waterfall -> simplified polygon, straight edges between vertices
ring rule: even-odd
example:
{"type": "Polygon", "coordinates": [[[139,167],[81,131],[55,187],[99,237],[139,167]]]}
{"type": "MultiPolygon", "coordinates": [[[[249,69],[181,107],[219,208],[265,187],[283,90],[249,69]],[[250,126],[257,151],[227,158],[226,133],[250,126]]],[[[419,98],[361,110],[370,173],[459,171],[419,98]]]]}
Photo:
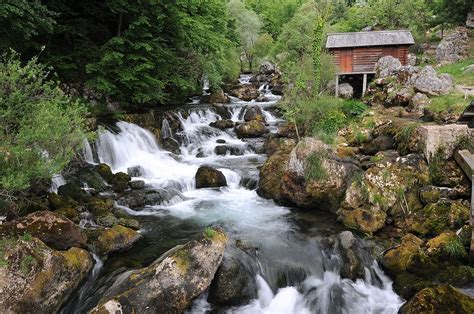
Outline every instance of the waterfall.
{"type": "Polygon", "coordinates": [[[51,187],[50,185],[49,192],[57,193],[59,187],[65,184],[66,184],[66,180],[64,178],[61,174],[55,174],[52,178],[51,187]]]}
{"type": "Polygon", "coordinates": [[[87,139],[84,139],[83,149],[83,153],[84,159],[85,161],[91,164],[94,164],[94,158],[91,145],[87,139]]]}
{"type": "Polygon", "coordinates": [[[167,119],[165,117],[162,122],[161,137],[164,139],[169,138],[173,138],[172,130],[167,119]]]}

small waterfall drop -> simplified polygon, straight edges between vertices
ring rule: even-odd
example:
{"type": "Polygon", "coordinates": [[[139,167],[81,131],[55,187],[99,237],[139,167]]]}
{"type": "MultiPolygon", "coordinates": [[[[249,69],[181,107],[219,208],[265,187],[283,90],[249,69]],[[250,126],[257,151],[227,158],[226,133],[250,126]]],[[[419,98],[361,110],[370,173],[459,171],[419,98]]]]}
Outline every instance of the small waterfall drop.
{"type": "Polygon", "coordinates": [[[172,130],[167,119],[165,117],[162,122],[161,135],[162,138],[164,139],[169,138],[173,138],[172,130]]]}
{"type": "Polygon", "coordinates": [[[93,164],[95,163],[92,149],[91,145],[87,139],[84,139],[83,149],[83,153],[84,159],[85,161],[91,164],[93,164]]]}
{"type": "Polygon", "coordinates": [[[50,185],[49,192],[57,193],[58,192],[58,188],[63,185],[66,184],[66,181],[64,177],[60,174],[55,174],[52,178],[51,187],[50,185]]]}

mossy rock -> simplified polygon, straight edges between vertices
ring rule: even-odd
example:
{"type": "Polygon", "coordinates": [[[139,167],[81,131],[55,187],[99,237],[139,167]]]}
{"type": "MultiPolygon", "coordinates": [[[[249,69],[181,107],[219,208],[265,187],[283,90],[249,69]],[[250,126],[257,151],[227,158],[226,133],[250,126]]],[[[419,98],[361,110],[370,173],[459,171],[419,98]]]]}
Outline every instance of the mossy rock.
{"type": "Polygon", "coordinates": [[[69,207],[64,207],[55,211],[55,213],[63,216],[67,218],[76,223],[79,223],[80,221],[80,217],[79,213],[75,208],[69,207]]]}
{"type": "Polygon", "coordinates": [[[80,228],[70,220],[56,213],[48,211],[39,211],[17,219],[7,223],[0,225],[0,236],[15,236],[24,235],[25,233],[38,238],[52,248],[60,250],[65,250],[74,247],[85,247],[86,242],[86,238],[81,232],[80,228]]]}
{"type": "Polygon", "coordinates": [[[463,294],[451,286],[447,285],[435,286],[437,287],[426,288],[417,293],[413,298],[400,309],[401,314],[428,314],[447,313],[472,314],[474,311],[474,299],[468,296],[463,294]]]}
{"type": "Polygon", "coordinates": [[[114,204],[113,200],[107,198],[91,197],[87,200],[86,207],[93,215],[98,216],[104,215],[111,212],[114,208],[114,204]]]}
{"type": "Polygon", "coordinates": [[[197,171],[195,178],[196,189],[205,188],[215,188],[220,187],[227,186],[227,182],[224,174],[220,171],[211,167],[207,166],[201,166],[197,171]]]}
{"type": "Polygon", "coordinates": [[[449,266],[445,269],[436,274],[434,274],[436,279],[440,282],[457,286],[461,287],[469,284],[474,282],[474,268],[466,265],[461,266],[449,266]]]}
{"type": "Polygon", "coordinates": [[[135,230],[139,230],[140,228],[140,224],[138,220],[130,218],[118,218],[119,224],[128,228],[135,230]]]}
{"type": "Polygon", "coordinates": [[[113,174],[110,167],[106,164],[104,163],[102,163],[98,165],[97,164],[96,169],[97,171],[100,175],[106,182],[111,183],[114,175],[113,174]]]}
{"type": "Polygon", "coordinates": [[[237,126],[235,129],[238,138],[253,138],[260,137],[265,134],[267,130],[266,127],[264,123],[256,120],[252,120],[252,121],[245,122],[237,126]]]}
{"type": "Polygon", "coordinates": [[[69,198],[71,199],[79,202],[84,200],[87,196],[88,195],[84,192],[79,184],[75,182],[70,182],[63,185],[58,188],[58,194],[64,198],[68,199],[69,198]]]}
{"type": "Polygon", "coordinates": [[[337,212],[339,220],[345,225],[350,228],[358,230],[370,235],[384,227],[387,217],[386,213],[380,209],[374,207],[369,209],[365,208],[348,209],[342,208],[337,212]]]}
{"type": "Polygon", "coordinates": [[[141,234],[133,230],[120,225],[116,225],[111,228],[101,231],[97,239],[96,246],[100,253],[104,255],[107,255],[113,252],[123,251],[129,248],[142,238],[141,234]]]}
{"type": "Polygon", "coordinates": [[[412,234],[408,234],[403,237],[400,245],[394,248],[389,250],[384,254],[383,259],[383,265],[389,272],[394,273],[399,273],[407,270],[411,257],[418,252],[423,244],[423,240],[422,240],[412,234]]]}
{"type": "Polygon", "coordinates": [[[23,239],[14,240],[10,239],[12,245],[5,245],[6,238],[2,238],[2,258],[6,263],[5,267],[0,267],[0,290],[4,297],[0,303],[0,313],[56,313],[84,279],[92,267],[92,259],[89,253],[85,250],[73,247],[66,251],[54,251],[37,238],[33,237],[27,240],[23,239]]]}
{"type": "Polygon", "coordinates": [[[283,202],[284,199],[282,195],[282,178],[285,172],[287,165],[289,157],[288,153],[279,151],[275,153],[270,157],[268,158],[260,169],[259,183],[257,192],[259,196],[266,198],[275,200],[277,202],[283,202]]]}
{"type": "Polygon", "coordinates": [[[123,172],[119,172],[115,174],[114,175],[111,181],[112,189],[116,192],[120,193],[123,192],[129,188],[128,184],[131,180],[131,176],[123,172]]]}
{"type": "Polygon", "coordinates": [[[440,200],[439,202],[426,205],[424,208],[414,213],[410,220],[407,221],[408,229],[418,234],[425,235],[436,235],[448,230],[455,230],[461,228],[468,219],[469,221],[469,215],[470,211],[469,207],[460,201],[453,202],[445,200],[440,200]]]}
{"type": "Polygon", "coordinates": [[[69,197],[63,197],[55,193],[49,193],[48,195],[48,199],[50,206],[53,210],[57,210],[63,208],[74,208],[78,206],[78,203],[71,198],[69,197]]]}
{"type": "Polygon", "coordinates": [[[419,291],[426,288],[436,286],[433,282],[425,279],[417,275],[407,272],[402,272],[397,274],[394,280],[393,285],[394,291],[405,299],[409,299],[413,297],[419,291]]]}

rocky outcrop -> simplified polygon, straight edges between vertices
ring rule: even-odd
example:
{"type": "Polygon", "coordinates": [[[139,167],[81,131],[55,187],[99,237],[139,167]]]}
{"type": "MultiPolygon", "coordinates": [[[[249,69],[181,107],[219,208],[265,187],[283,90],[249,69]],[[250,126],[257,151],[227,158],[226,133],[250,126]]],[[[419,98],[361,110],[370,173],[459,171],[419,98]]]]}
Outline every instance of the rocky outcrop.
{"type": "Polygon", "coordinates": [[[255,265],[255,261],[245,252],[239,249],[231,247],[233,248],[228,248],[221,264],[218,269],[210,287],[208,300],[213,304],[227,306],[231,305],[232,306],[248,304],[251,300],[257,298],[257,287],[255,281],[256,269],[253,269],[252,265],[255,265]]]}
{"type": "Polygon", "coordinates": [[[90,313],[106,313],[115,314],[117,309],[122,313],[179,313],[185,310],[195,298],[205,291],[210,284],[222,259],[227,241],[227,236],[219,229],[206,229],[204,235],[198,239],[177,247],[169,251],[146,268],[129,271],[121,275],[105,294],[97,307],[93,309],[90,313]]]}
{"type": "Polygon", "coordinates": [[[469,39],[468,30],[462,27],[458,27],[454,32],[443,38],[436,48],[436,61],[440,64],[452,63],[458,61],[462,59],[467,55],[467,51],[469,39]]]}
{"type": "Polygon", "coordinates": [[[420,70],[418,74],[412,76],[410,82],[416,91],[432,96],[436,96],[443,95],[448,93],[452,90],[454,86],[452,77],[448,74],[442,74],[438,75],[432,66],[427,66],[420,70]]]}
{"type": "Polygon", "coordinates": [[[469,314],[474,312],[474,299],[468,296],[463,294],[451,286],[447,285],[442,285],[431,288],[426,288],[419,292],[399,310],[401,314],[420,314],[443,313],[450,313],[469,314]]]}
{"type": "Polygon", "coordinates": [[[256,120],[250,120],[252,121],[245,122],[239,125],[235,128],[236,133],[239,138],[251,138],[260,137],[265,134],[267,130],[265,125],[263,122],[256,120]]]}
{"type": "Polygon", "coordinates": [[[108,228],[100,230],[99,231],[97,238],[94,244],[98,251],[102,255],[108,255],[113,252],[124,251],[131,247],[135,244],[142,238],[141,234],[136,231],[120,225],[116,225],[111,228],[108,228]]]}
{"type": "Polygon", "coordinates": [[[247,122],[254,120],[259,121],[265,123],[265,120],[262,109],[258,106],[248,106],[246,109],[244,116],[244,120],[247,122]]]}
{"type": "Polygon", "coordinates": [[[214,122],[212,122],[211,121],[210,126],[213,127],[223,130],[231,128],[233,128],[235,124],[232,120],[218,120],[214,122]]]}
{"type": "Polygon", "coordinates": [[[338,219],[348,226],[370,234],[384,228],[387,214],[396,215],[401,212],[405,212],[407,206],[412,210],[421,206],[417,197],[417,188],[427,184],[429,180],[428,167],[422,155],[418,154],[412,154],[404,157],[397,158],[394,162],[389,160],[383,162],[377,163],[366,171],[363,176],[359,179],[353,182],[346,192],[344,201],[338,213],[338,219]],[[410,194],[416,195],[411,203],[410,194]]]}
{"type": "Polygon", "coordinates": [[[225,103],[229,103],[230,101],[229,97],[225,94],[223,90],[219,90],[211,93],[209,95],[205,95],[201,97],[201,101],[204,103],[212,104],[225,103]]]}
{"type": "Polygon", "coordinates": [[[0,225],[0,235],[3,237],[9,237],[27,234],[38,238],[52,248],[60,250],[66,250],[72,247],[84,247],[86,243],[86,238],[81,232],[80,228],[70,220],[53,212],[47,211],[39,211],[7,223],[0,225]]]}
{"type": "Polygon", "coordinates": [[[230,95],[238,98],[245,101],[250,101],[254,99],[256,99],[260,96],[260,92],[255,86],[251,85],[240,85],[230,90],[230,95]]]}
{"type": "Polygon", "coordinates": [[[84,279],[92,266],[91,256],[85,250],[73,247],[65,251],[54,251],[38,239],[34,237],[30,239],[24,237],[19,239],[6,237],[2,237],[1,242],[0,260],[5,264],[0,269],[0,291],[2,295],[0,299],[0,313],[29,313],[33,312],[44,313],[55,313],[84,279]]]}
{"type": "Polygon", "coordinates": [[[413,255],[419,252],[424,241],[415,236],[411,234],[406,234],[402,239],[400,244],[394,248],[390,249],[384,254],[382,263],[385,268],[386,269],[393,274],[401,272],[406,271],[406,270],[413,255]]]}
{"type": "Polygon", "coordinates": [[[469,128],[465,125],[458,125],[454,124],[452,125],[425,125],[420,127],[420,137],[423,151],[427,160],[431,160],[436,154],[440,154],[443,156],[437,156],[446,159],[452,156],[455,149],[460,143],[463,140],[470,140],[474,143],[474,130],[469,128]]]}
{"type": "Polygon", "coordinates": [[[308,137],[301,140],[289,154],[283,151],[274,153],[265,163],[260,172],[259,194],[264,197],[271,198],[280,202],[291,203],[303,208],[334,209],[339,205],[352,175],[358,170],[354,164],[345,161],[338,157],[332,149],[317,139],[308,137]]]}
{"type": "Polygon", "coordinates": [[[129,188],[128,184],[131,180],[131,176],[129,174],[122,172],[117,172],[119,173],[115,173],[110,183],[111,183],[113,191],[120,193],[123,192],[129,188]]]}
{"type": "Polygon", "coordinates": [[[376,77],[380,78],[384,78],[393,76],[398,74],[398,70],[402,67],[402,65],[399,59],[395,58],[392,56],[384,56],[378,60],[375,66],[376,77]]]}
{"type": "Polygon", "coordinates": [[[224,174],[220,171],[211,167],[207,166],[200,166],[195,176],[196,189],[205,188],[215,188],[220,187],[227,186],[227,182],[224,174]]]}

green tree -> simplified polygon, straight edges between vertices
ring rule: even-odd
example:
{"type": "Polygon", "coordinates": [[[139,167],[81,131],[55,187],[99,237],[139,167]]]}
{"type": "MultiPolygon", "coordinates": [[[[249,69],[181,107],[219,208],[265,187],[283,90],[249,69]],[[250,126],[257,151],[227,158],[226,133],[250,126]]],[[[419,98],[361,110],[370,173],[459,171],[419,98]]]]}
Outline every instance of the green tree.
{"type": "Polygon", "coordinates": [[[315,25],[314,29],[313,42],[313,61],[315,80],[315,90],[318,94],[320,90],[321,76],[321,58],[325,36],[324,35],[325,27],[327,22],[331,16],[333,8],[333,4],[331,0],[315,0],[314,5],[316,13],[315,25]]]}
{"type": "Polygon", "coordinates": [[[58,82],[51,80],[49,71],[34,58],[23,66],[17,53],[4,53],[0,58],[0,194],[5,196],[19,190],[27,188],[38,180],[51,178],[53,174],[58,173],[68,164],[78,148],[82,146],[84,139],[89,135],[85,130],[85,107],[67,96],[60,88],[58,82]]]}
{"type": "Polygon", "coordinates": [[[50,10],[39,1],[15,0],[3,0],[0,4],[0,51],[10,48],[19,49],[28,49],[32,43],[32,39],[37,36],[51,33],[55,24],[54,15],[50,10]]]}
{"type": "Polygon", "coordinates": [[[242,73],[244,70],[244,62],[246,61],[251,72],[253,70],[255,55],[255,46],[260,36],[262,25],[262,23],[258,15],[252,10],[247,9],[241,0],[230,0],[228,4],[228,9],[231,16],[235,19],[236,31],[239,37],[239,41],[241,50],[241,55],[240,60],[242,73]]]}

